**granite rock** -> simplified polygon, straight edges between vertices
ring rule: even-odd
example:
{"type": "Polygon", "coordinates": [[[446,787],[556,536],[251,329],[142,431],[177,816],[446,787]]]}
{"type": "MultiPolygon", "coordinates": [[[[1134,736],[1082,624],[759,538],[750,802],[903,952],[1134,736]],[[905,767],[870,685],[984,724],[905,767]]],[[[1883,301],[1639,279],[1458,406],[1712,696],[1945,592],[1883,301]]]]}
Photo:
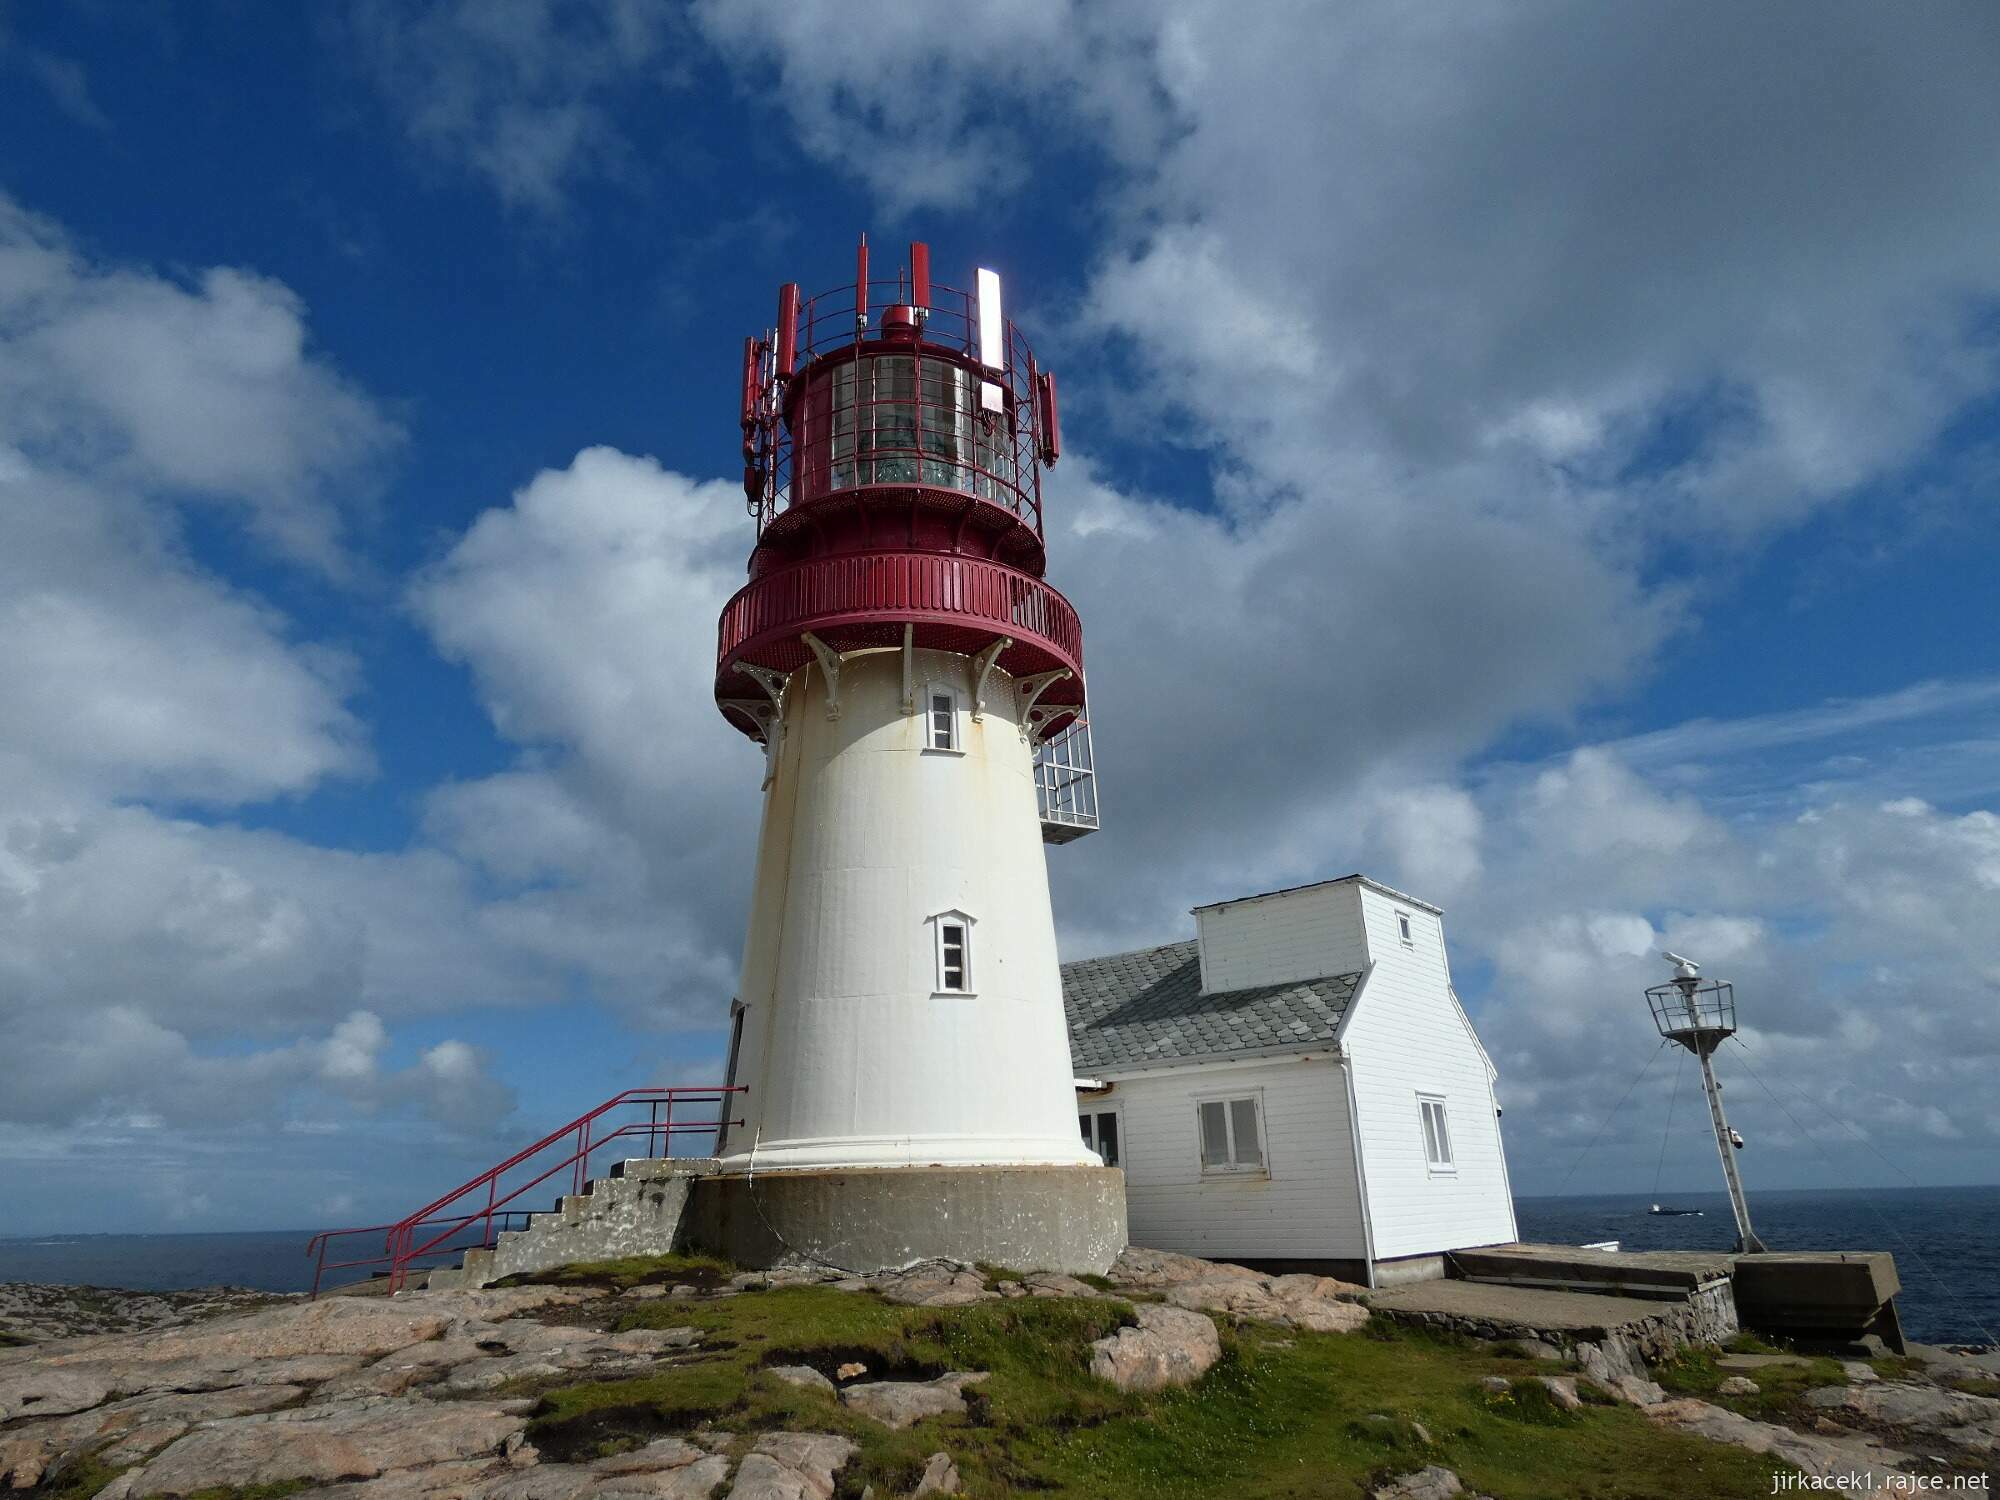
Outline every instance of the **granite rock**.
{"type": "Polygon", "coordinates": [[[1092,1345],[1091,1373],[1126,1391],[1152,1391],[1171,1385],[1185,1385],[1199,1378],[1221,1355],[1220,1339],[1212,1320],[1204,1314],[1179,1307],[1144,1303],[1135,1309],[1136,1327],[1126,1327],[1092,1345]]]}

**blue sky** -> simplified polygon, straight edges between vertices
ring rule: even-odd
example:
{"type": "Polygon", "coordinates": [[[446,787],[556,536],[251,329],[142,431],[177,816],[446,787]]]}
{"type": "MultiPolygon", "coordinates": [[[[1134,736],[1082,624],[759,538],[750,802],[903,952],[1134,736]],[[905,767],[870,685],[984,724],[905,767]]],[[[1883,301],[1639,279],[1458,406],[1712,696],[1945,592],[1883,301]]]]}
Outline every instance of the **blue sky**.
{"type": "MultiPolygon", "coordinates": [[[[1107,829],[1050,857],[1064,950],[1073,957],[1186,936],[1197,903],[1361,868],[1443,904],[1461,988],[1500,1067],[1517,1189],[1647,1187],[1667,1101],[1656,1075],[1571,1168],[1653,1043],[1640,996],[1662,944],[1691,946],[1741,983],[1755,1067],[1790,1088],[1815,1140],[1741,1090],[1753,1185],[1991,1180],[2000,1017],[2000,668],[1991,607],[2000,406],[1998,27],[1985,7],[1699,6],[1652,18],[1559,4],[1425,10],[993,3],[942,32],[918,10],[767,3],[344,3],[305,12],[216,1],[175,8],[0,5],[0,858],[0,1190],[41,1205],[23,1229],[209,1228],[390,1217],[504,1147],[630,1083],[713,1078],[739,949],[756,813],[756,758],[706,704],[714,619],[751,542],[735,481],[733,354],[785,280],[842,281],[855,237],[929,240],[943,280],[988,263],[1064,389],[1068,455],[1049,480],[1052,577],[1084,611],[1107,829]],[[123,1190],[82,1200],[53,1190],[83,1168],[123,1190]]],[[[1709,1185],[1700,1136],[1676,1133],[1668,1184],[1709,1185]]]]}

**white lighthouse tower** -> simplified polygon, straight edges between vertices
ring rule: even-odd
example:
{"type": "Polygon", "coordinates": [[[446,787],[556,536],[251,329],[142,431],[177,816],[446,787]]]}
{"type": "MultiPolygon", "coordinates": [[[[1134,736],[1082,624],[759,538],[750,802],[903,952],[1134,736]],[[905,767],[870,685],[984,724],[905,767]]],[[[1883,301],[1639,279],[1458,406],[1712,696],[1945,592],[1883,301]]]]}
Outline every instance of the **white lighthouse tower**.
{"type": "Polygon", "coordinates": [[[1046,582],[1038,470],[1060,454],[1055,387],[1001,313],[999,278],[981,269],[970,293],[932,285],[923,244],[893,280],[870,283],[865,239],[854,285],[809,298],[785,285],[775,330],[745,342],[742,400],[746,490],[758,532],[746,584],[721,614],[716,695],[724,714],[764,748],[765,806],[740,990],[733,1008],[728,1082],[748,1088],[700,1195],[698,1236],[749,1265],[795,1257],[864,1270],[933,1257],[1075,1271],[1102,1271],[1125,1242],[1122,1177],[1080,1140],[1043,845],[1094,827],[1079,624],[1072,606],[1046,582]]]}

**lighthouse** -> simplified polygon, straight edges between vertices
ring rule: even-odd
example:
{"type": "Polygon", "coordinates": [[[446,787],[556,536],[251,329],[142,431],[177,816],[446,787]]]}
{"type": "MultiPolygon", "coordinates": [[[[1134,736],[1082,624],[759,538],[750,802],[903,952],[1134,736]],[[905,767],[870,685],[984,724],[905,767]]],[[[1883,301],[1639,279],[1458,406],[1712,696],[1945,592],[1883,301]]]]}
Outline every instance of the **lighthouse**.
{"type": "Polygon", "coordinates": [[[1047,580],[1040,472],[1061,454],[1056,384],[1004,314],[999,276],[981,268],[965,290],[933,283],[925,244],[885,278],[871,280],[865,237],[852,284],[807,296],[795,282],[779,289],[775,325],[745,341],[740,376],[745,492],[755,534],[746,583],[721,612],[715,694],[725,718],[760,747],[763,812],[739,992],[732,1006],[727,1081],[746,1090],[699,1196],[697,1236],[748,1265],[798,1260],[864,1271],[937,1257],[1076,1272],[1103,1271],[1125,1242],[1123,1180],[1080,1139],[1044,849],[1096,826],[1078,614],[1047,580]]]}

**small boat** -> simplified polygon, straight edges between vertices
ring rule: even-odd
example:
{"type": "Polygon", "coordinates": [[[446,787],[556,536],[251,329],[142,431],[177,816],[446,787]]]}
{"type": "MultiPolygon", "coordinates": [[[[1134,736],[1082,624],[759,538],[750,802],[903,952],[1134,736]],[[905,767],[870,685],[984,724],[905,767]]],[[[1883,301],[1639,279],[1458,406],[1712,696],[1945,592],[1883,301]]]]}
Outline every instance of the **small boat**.
{"type": "Polygon", "coordinates": [[[1650,1213],[1654,1215],[1671,1216],[1702,1216],[1703,1210],[1668,1207],[1655,1203],[1650,1207],[1650,1213]]]}

